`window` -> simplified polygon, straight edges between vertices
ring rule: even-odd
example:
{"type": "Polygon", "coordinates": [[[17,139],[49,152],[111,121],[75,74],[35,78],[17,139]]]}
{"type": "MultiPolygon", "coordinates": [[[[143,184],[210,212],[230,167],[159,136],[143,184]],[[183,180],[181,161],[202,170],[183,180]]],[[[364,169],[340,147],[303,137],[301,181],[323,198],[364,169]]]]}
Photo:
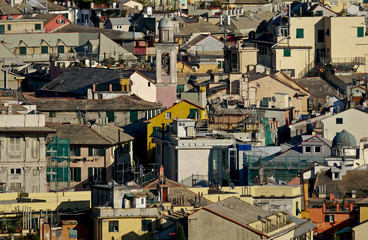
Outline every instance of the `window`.
{"type": "Polygon", "coordinates": [[[103,147],[89,147],[89,152],[88,156],[105,156],[105,148],[103,147]]]}
{"type": "Polygon", "coordinates": [[[10,174],[15,175],[21,175],[21,169],[19,168],[13,168],[11,169],[10,170],[10,174]]]}
{"type": "Polygon", "coordinates": [[[336,124],[343,124],[343,118],[336,118],[336,124]]]}
{"type": "Polygon", "coordinates": [[[81,156],[81,148],[79,147],[72,146],[74,147],[70,147],[70,156],[81,156]]]}
{"type": "Polygon", "coordinates": [[[198,109],[190,109],[190,113],[188,117],[189,118],[195,119],[199,117],[198,114],[198,109]]]}
{"type": "Polygon", "coordinates": [[[70,180],[76,182],[80,182],[81,180],[81,168],[79,167],[77,168],[70,168],[70,180]]]}
{"type": "Polygon", "coordinates": [[[109,232],[118,232],[119,230],[119,221],[115,220],[111,221],[109,221],[109,232]]]}
{"type": "Polygon", "coordinates": [[[77,237],[77,230],[69,229],[69,239],[76,239],[77,237]]]}
{"type": "Polygon", "coordinates": [[[8,24],[8,31],[11,31],[11,24],[8,24]]]}
{"type": "Polygon", "coordinates": [[[186,86],[182,85],[177,85],[177,93],[180,93],[184,92],[185,89],[183,88],[186,86]]]}
{"type": "Polygon", "coordinates": [[[304,38],[304,29],[300,28],[302,29],[296,29],[296,38],[304,38]]]}
{"type": "Polygon", "coordinates": [[[0,34],[5,34],[5,25],[0,25],[0,34]]]}
{"type": "Polygon", "coordinates": [[[107,119],[108,117],[108,122],[114,122],[115,120],[115,118],[114,111],[107,111],[106,114],[107,119]]]}
{"type": "Polygon", "coordinates": [[[330,6],[337,6],[338,4],[338,2],[336,1],[331,1],[330,4],[330,6]]]}
{"type": "Polygon", "coordinates": [[[49,117],[56,117],[56,112],[52,111],[50,112],[49,113],[49,117]]]}
{"type": "Polygon", "coordinates": [[[329,215],[325,215],[325,222],[334,222],[334,215],[332,214],[327,214],[329,215]]]}
{"type": "Polygon", "coordinates": [[[316,146],[315,149],[316,154],[317,153],[321,152],[321,147],[320,146],[316,146]]]}
{"type": "Polygon", "coordinates": [[[58,19],[57,18],[56,23],[60,24],[64,24],[65,23],[64,19],[58,19]]]}
{"type": "Polygon", "coordinates": [[[64,46],[58,46],[58,53],[64,53],[64,46]]]}
{"type": "Polygon", "coordinates": [[[35,24],[35,30],[41,30],[41,24],[35,24]]]}
{"type": "Polygon", "coordinates": [[[142,231],[149,231],[151,227],[150,227],[152,220],[142,220],[142,231]]]}
{"type": "Polygon", "coordinates": [[[20,55],[26,55],[27,53],[27,48],[25,47],[19,47],[19,51],[20,55]]]}
{"type": "Polygon", "coordinates": [[[284,57],[290,57],[291,55],[291,49],[287,48],[288,49],[284,49],[284,57]]]}
{"type": "Polygon", "coordinates": [[[12,153],[16,152],[20,152],[21,150],[21,138],[19,137],[10,137],[9,142],[9,151],[12,153]]]}
{"type": "Polygon", "coordinates": [[[48,54],[48,46],[41,46],[41,54],[48,54]]]}
{"type": "Polygon", "coordinates": [[[38,139],[32,139],[31,142],[31,150],[32,158],[38,158],[39,156],[39,143],[38,139]]]}
{"type": "Polygon", "coordinates": [[[149,88],[151,84],[148,80],[148,86],[149,88]]]}
{"type": "Polygon", "coordinates": [[[89,167],[88,169],[88,173],[89,181],[92,182],[101,182],[105,181],[106,177],[106,168],[95,168],[89,167]]]}
{"type": "Polygon", "coordinates": [[[130,111],[130,122],[134,122],[138,120],[138,111],[130,111]]]}
{"type": "Polygon", "coordinates": [[[20,191],[21,187],[21,183],[11,183],[10,186],[10,192],[16,192],[20,191]]]}
{"type": "Polygon", "coordinates": [[[364,37],[364,27],[358,27],[357,30],[357,37],[364,37]]]}
{"type": "Polygon", "coordinates": [[[323,11],[316,11],[316,16],[323,16],[323,11]]]}
{"type": "Polygon", "coordinates": [[[310,146],[306,146],[305,148],[305,152],[311,152],[311,147],[310,146]]]}
{"type": "Polygon", "coordinates": [[[263,46],[260,46],[259,50],[259,54],[262,55],[266,55],[267,53],[267,48],[263,46]]]}
{"type": "Polygon", "coordinates": [[[166,112],[165,117],[167,119],[171,119],[171,112],[166,112]]]}
{"type": "Polygon", "coordinates": [[[317,40],[318,38],[318,42],[324,42],[324,30],[318,30],[318,34],[317,32],[318,36],[317,40]]]}

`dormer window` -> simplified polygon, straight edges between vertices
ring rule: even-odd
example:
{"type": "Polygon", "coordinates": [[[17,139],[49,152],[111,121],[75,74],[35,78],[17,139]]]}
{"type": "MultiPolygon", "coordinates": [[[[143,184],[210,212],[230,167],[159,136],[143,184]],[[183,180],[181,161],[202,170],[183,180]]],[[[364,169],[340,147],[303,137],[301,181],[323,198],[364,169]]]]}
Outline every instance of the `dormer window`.
{"type": "Polygon", "coordinates": [[[308,153],[312,152],[311,151],[311,147],[310,146],[306,146],[305,148],[305,152],[308,153]]]}
{"type": "Polygon", "coordinates": [[[316,146],[315,149],[315,153],[320,153],[321,151],[321,147],[320,146],[316,146]]]}

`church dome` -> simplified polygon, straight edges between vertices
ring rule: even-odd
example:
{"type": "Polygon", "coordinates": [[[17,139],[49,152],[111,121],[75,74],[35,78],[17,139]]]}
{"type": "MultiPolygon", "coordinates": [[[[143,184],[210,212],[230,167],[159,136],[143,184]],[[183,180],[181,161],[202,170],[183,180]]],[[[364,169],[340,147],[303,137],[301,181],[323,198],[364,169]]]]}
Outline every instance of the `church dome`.
{"type": "Polygon", "coordinates": [[[158,27],[161,28],[173,28],[174,26],[174,25],[171,19],[165,17],[163,18],[159,21],[159,23],[158,27]]]}
{"type": "Polygon", "coordinates": [[[350,133],[345,130],[341,131],[342,132],[337,133],[333,140],[332,146],[333,148],[346,147],[351,147],[355,148],[356,146],[356,140],[354,136],[350,133]]]}

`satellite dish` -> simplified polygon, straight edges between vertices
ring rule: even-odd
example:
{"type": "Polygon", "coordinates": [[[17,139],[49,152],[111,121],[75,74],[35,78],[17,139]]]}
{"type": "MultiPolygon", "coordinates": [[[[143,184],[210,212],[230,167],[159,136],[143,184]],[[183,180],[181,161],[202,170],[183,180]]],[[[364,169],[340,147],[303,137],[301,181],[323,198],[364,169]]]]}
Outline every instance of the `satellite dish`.
{"type": "Polygon", "coordinates": [[[274,102],[276,102],[276,99],[274,95],[272,98],[273,103],[274,102]]]}

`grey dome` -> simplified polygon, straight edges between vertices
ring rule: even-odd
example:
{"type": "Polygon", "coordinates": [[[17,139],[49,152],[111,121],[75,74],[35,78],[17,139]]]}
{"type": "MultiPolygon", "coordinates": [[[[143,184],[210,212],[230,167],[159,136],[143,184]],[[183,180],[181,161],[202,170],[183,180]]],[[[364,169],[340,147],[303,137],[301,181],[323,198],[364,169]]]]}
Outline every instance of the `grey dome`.
{"type": "Polygon", "coordinates": [[[159,23],[158,28],[173,28],[174,26],[174,25],[171,19],[165,17],[163,18],[159,21],[159,23]]]}
{"type": "Polygon", "coordinates": [[[342,132],[337,133],[333,140],[332,146],[333,148],[344,147],[356,147],[356,140],[354,136],[350,133],[345,130],[341,131],[342,132]]]}

